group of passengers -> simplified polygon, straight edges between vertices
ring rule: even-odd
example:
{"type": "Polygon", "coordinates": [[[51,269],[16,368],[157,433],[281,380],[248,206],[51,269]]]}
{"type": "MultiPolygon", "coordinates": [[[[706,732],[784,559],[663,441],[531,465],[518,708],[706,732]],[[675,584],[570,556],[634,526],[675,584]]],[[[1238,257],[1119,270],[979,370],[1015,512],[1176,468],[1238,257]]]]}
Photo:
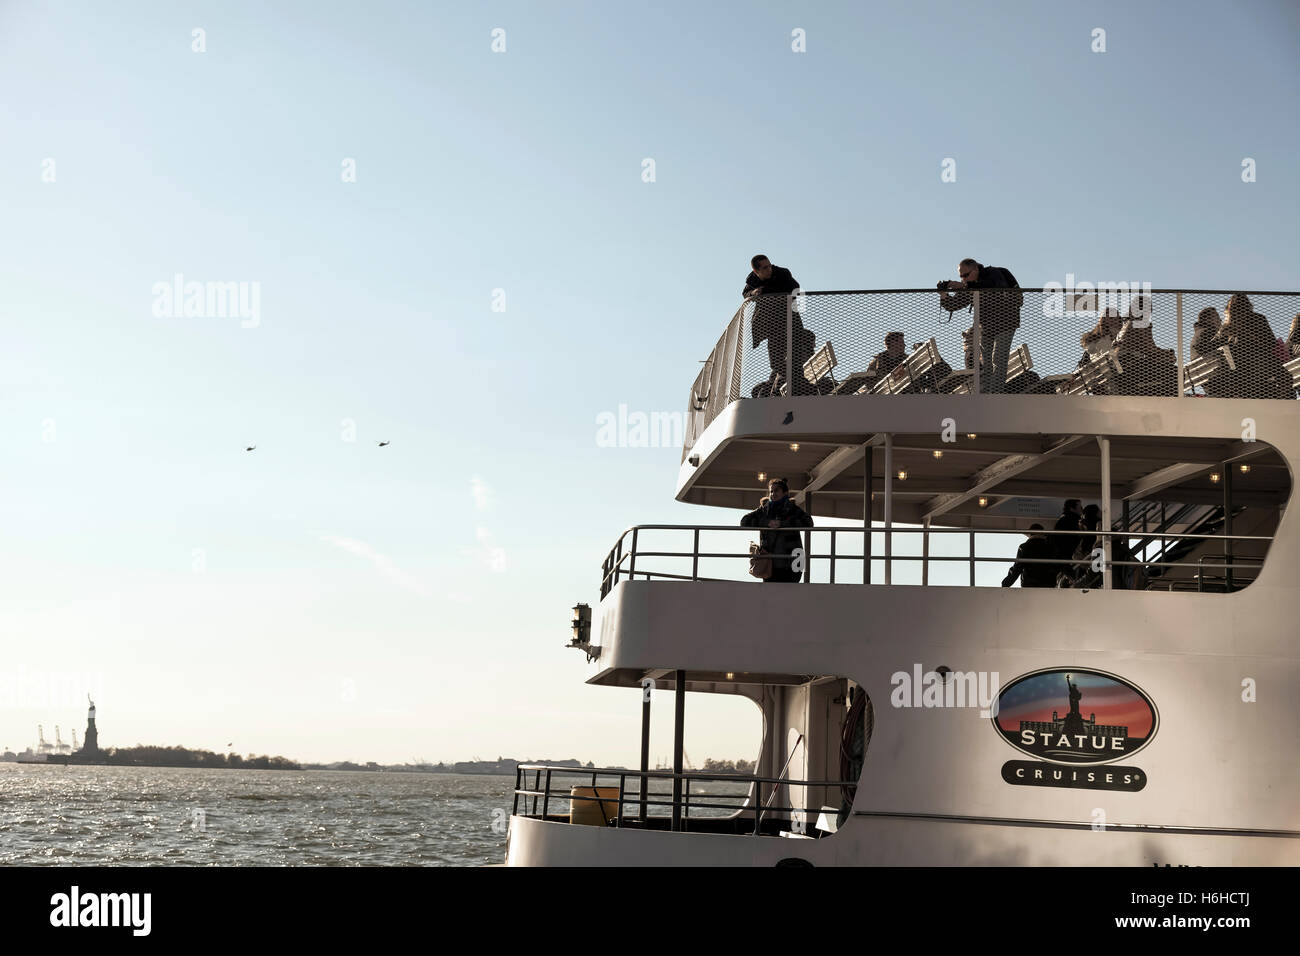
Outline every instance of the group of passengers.
{"type": "MultiPolygon", "coordinates": [[[[1300,314],[1294,318],[1286,341],[1275,339],[1266,317],[1256,311],[1244,292],[1231,295],[1221,320],[1216,308],[1203,308],[1194,325],[1191,349],[1193,359],[1209,357],[1226,345],[1231,355],[1204,383],[1205,394],[1214,397],[1257,398],[1295,398],[1293,380],[1283,363],[1300,356],[1300,314]]],[[[1116,308],[1102,308],[1097,325],[1080,336],[1083,353],[1073,377],[1087,379],[1087,390],[1096,394],[1135,395],[1175,395],[1178,390],[1177,358],[1173,349],[1158,347],[1153,336],[1149,296],[1135,296],[1125,317],[1116,308]]],[[[1023,295],[1013,274],[1003,267],[987,266],[967,257],[958,264],[959,279],[938,282],[939,305],[950,313],[973,306],[972,291],[983,289],[1009,290],[981,302],[978,326],[978,357],[974,353],[975,323],[963,333],[965,369],[978,369],[981,393],[1054,393],[1058,386],[1025,369],[1007,381],[1011,343],[1020,324],[1023,295]]],[[[816,335],[803,326],[801,313],[787,307],[786,298],[799,287],[790,270],[773,264],[766,255],[753,256],[744,288],[744,298],[756,300],[751,325],[753,348],[766,341],[772,375],[753,389],[754,398],[780,394],[785,384],[787,321],[792,326],[794,394],[826,394],[836,387],[828,373],[821,382],[811,383],[801,371],[815,352],[816,335]]],[[[876,355],[868,369],[877,378],[896,373],[909,357],[903,331],[890,331],[885,338],[885,350],[876,355]]],[[[907,387],[907,392],[950,392],[962,386],[966,378],[956,375],[942,358],[907,387]]]]}
{"type": "MultiPolygon", "coordinates": [[[[1026,541],[1019,546],[1015,562],[1001,582],[1003,587],[1010,587],[1019,579],[1023,588],[1067,588],[1096,586],[1100,579],[1098,552],[1102,549],[1103,539],[1098,533],[1101,528],[1101,508],[1094,503],[1082,508],[1080,499],[1067,499],[1054,527],[1055,534],[1047,535],[1042,524],[1034,523],[1030,527],[1026,541]]],[[[1142,589],[1145,585],[1143,568],[1122,563],[1133,561],[1133,556],[1123,537],[1111,537],[1111,553],[1112,567],[1112,587],[1119,589],[1142,589]]]]}

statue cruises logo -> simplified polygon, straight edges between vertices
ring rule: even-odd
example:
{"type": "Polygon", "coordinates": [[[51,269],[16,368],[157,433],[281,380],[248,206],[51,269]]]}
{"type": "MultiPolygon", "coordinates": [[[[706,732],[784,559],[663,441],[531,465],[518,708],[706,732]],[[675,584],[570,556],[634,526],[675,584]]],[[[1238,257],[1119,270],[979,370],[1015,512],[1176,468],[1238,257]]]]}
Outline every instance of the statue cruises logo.
{"type": "Polygon", "coordinates": [[[996,730],[1010,745],[1039,760],[1007,762],[1002,771],[1005,782],[1018,785],[1072,787],[1095,789],[1141,790],[1147,778],[1139,768],[1127,766],[1105,766],[1135,754],[1154,737],[1158,724],[1158,712],[1148,695],[1134,685],[1112,674],[1091,670],[1046,669],[1021,676],[1003,688],[992,721],[996,730]]]}

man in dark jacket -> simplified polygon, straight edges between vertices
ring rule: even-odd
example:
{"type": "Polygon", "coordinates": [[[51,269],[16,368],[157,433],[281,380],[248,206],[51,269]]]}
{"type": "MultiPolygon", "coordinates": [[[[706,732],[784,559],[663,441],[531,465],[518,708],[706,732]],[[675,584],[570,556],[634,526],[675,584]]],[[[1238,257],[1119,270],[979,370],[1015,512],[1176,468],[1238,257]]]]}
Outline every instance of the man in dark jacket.
{"type": "Polygon", "coordinates": [[[1055,587],[1057,569],[1054,564],[1044,563],[1023,563],[1038,560],[1050,561],[1056,556],[1046,535],[1036,533],[1044,530],[1043,525],[1034,522],[1030,528],[1027,540],[1019,546],[1014,564],[1001,582],[1003,587],[1011,587],[1019,577],[1023,588],[1055,587]]]}
{"type": "MultiPolygon", "coordinates": [[[[790,270],[772,264],[766,255],[756,255],[751,260],[752,270],[746,279],[743,291],[744,298],[756,300],[751,324],[753,348],[758,348],[763,341],[767,341],[771,373],[766,394],[777,394],[786,372],[786,324],[788,297],[800,287],[790,270]]],[[[803,326],[800,314],[795,312],[792,320],[794,344],[792,375],[794,382],[792,394],[814,394],[815,390],[803,374],[803,367],[815,350],[815,335],[803,326]]]]}
{"type": "MultiPolygon", "coordinates": [[[[1080,543],[1087,536],[1080,534],[1059,534],[1051,536],[1050,543],[1054,555],[1062,562],[1055,570],[1066,576],[1067,580],[1072,579],[1073,569],[1071,560],[1080,543]]],[[[1069,531],[1079,532],[1082,527],[1082,516],[1081,501],[1077,499],[1069,499],[1064,502],[1062,515],[1058,518],[1053,530],[1058,532],[1069,531]]]]}
{"type": "Polygon", "coordinates": [[[790,499],[786,479],[774,478],[769,483],[769,496],[762,500],[758,509],[743,516],[740,521],[741,527],[757,527],[765,529],[760,533],[760,545],[773,556],[771,576],[763,581],[792,583],[800,581],[802,571],[793,570],[793,551],[803,548],[802,536],[796,528],[813,528],[813,520],[807,513],[790,499]]]}
{"type": "Polygon", "coordinates": [[[1015,291],[997,292],[981,297],[979,322],[980,330],[980,389],[982,393],[1005,392],[1006,376],[1012,339],[1020,323],[1020,310],[1023,298],[1016,280],[1009,270],[1002,267],[982,265],[973,259],[967,258],[958,263],[960,280],[942,282],[939,290],[941,307],[950,312],[969,307],[973,302],[971,291],[987,289],[1015,291]]]}

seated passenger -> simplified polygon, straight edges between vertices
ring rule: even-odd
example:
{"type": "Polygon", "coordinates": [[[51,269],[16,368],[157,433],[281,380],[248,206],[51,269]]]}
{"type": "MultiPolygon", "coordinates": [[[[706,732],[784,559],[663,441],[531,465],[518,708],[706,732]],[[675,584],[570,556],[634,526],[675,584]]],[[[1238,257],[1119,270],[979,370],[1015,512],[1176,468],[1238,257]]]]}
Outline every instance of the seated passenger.
{"type": "Polygon", "coordinates": [[[1035,523],[1030,526],[1027,540],[1019,546],[1014,564],[1001,582],[1002,587],[1011,587],[1019,577],[1022,588],[1048,588],[1055,587],[1057,570],[1055,564],[1045,563],[1023,563],[1027,561],[1049,561],[1055,557],[1052,546],[1046,535],[1037,533],[1044,531],[1043,525],[1035,523]]]}
{"type": "Polygon", "coordinates": [[[1242,292],[1232,295],[1225,309],[1225,319],[1212,343],[1216,347],[1227,344],[1234,358],[1235,370],[1225,376],[1228,395],[1235,398],[1290,398],[1294,394],[1290,379],[1277,353],[1276,340],[1267,319],[1254,310],[1249,298],[1242,292]]]}
{"type": "Polygon", "coordinates": [[[885,338],[886,350],[877,354],[869,365],[868,370],[876,373],[879,379],[891,373],[907,359],[904,333],[900,331],[888,332],[885,338]]]}
{"type": "Polygon", "coordinates": [[[769,481],[769,495],[761,500],[759,508],[739,519],[741,527],[761,527],[760,542],[763,549],[772,555],[772,574],[764,582],[793,583],[799,581],[802,572],[793,570],[793,552],[803,547],[802,537],[797,528],[813,528],[813,520],[807,513],[790,499],[786,479],[774,478],[769,481]]]}
{"type": "MultiPolygon", "coordinates": [[[[940,357],[930,370],[919,376],[908,391],[917,393],[928,392],[939,392],[946,379],[951,375],[953,370],[947,362],[940,357]]],[[[925,343],[915,343],[912,351],[922,348],[925,343]]],[[[957,383],[950,383],[946,386],[949,391],[957,383]]]]}
{"type": "Polygon", "coordinates": [[[1297,314],[1293,319],[1288,336],[1286,340],[1287,351],[1290,359],[1300,358],[1300,314],[1297,314]]]}
{"type": "Polygon", "coordinates": [[[1149,319],[1142,325],[1137,324],[1138,318],[1130,316],[1115,343],[1115,352],[1123,370],[1112,393],[1122,395],[1175,395],[1177,388],[1177,358],[1173,349],[1160,348],[1154,340],[1149,319]]]}
{"type": "Polygon", "coordinates": [[[1123,321],[1118,310],[1113,308],[1106,308],[1102,310],[1097,326],[1081,335],[1081,345],[1085,352],[1085,361],[1110,350],[1123,325],[1123,321]]]}
{"type": "Polygon", "coordinates": [[[1202,358],[1216,350],[1211,343],[1221,327],[1222,321],[1218,311],[1211,306],[1201,310],[1194,324],[1190,348],[1191,353],[1194,358],[1202,358]]]}

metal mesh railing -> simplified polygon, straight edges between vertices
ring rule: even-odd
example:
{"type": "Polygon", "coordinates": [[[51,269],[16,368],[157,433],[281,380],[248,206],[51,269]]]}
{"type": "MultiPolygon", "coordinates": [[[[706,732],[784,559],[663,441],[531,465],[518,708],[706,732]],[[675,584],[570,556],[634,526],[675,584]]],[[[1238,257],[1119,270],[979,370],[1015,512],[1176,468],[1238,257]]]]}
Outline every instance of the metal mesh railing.
{"type": "Polygon", "coordinates": [[[942,307],[936,290],[821,292],[760,296],[744,303],[732,318],[692,389],[683,461],[703,429],[733,400],[785,395],[902,395],[932,392],[955,394],[998,392],[1021,394],[1199,396],[1260,400],[1296,398],[1300,379],[1300,293],[1156,290],[1133,292],[1107,287],[1098,292],[1039,289],[990,289],[949,301],[952,312],[942,307]]]}

